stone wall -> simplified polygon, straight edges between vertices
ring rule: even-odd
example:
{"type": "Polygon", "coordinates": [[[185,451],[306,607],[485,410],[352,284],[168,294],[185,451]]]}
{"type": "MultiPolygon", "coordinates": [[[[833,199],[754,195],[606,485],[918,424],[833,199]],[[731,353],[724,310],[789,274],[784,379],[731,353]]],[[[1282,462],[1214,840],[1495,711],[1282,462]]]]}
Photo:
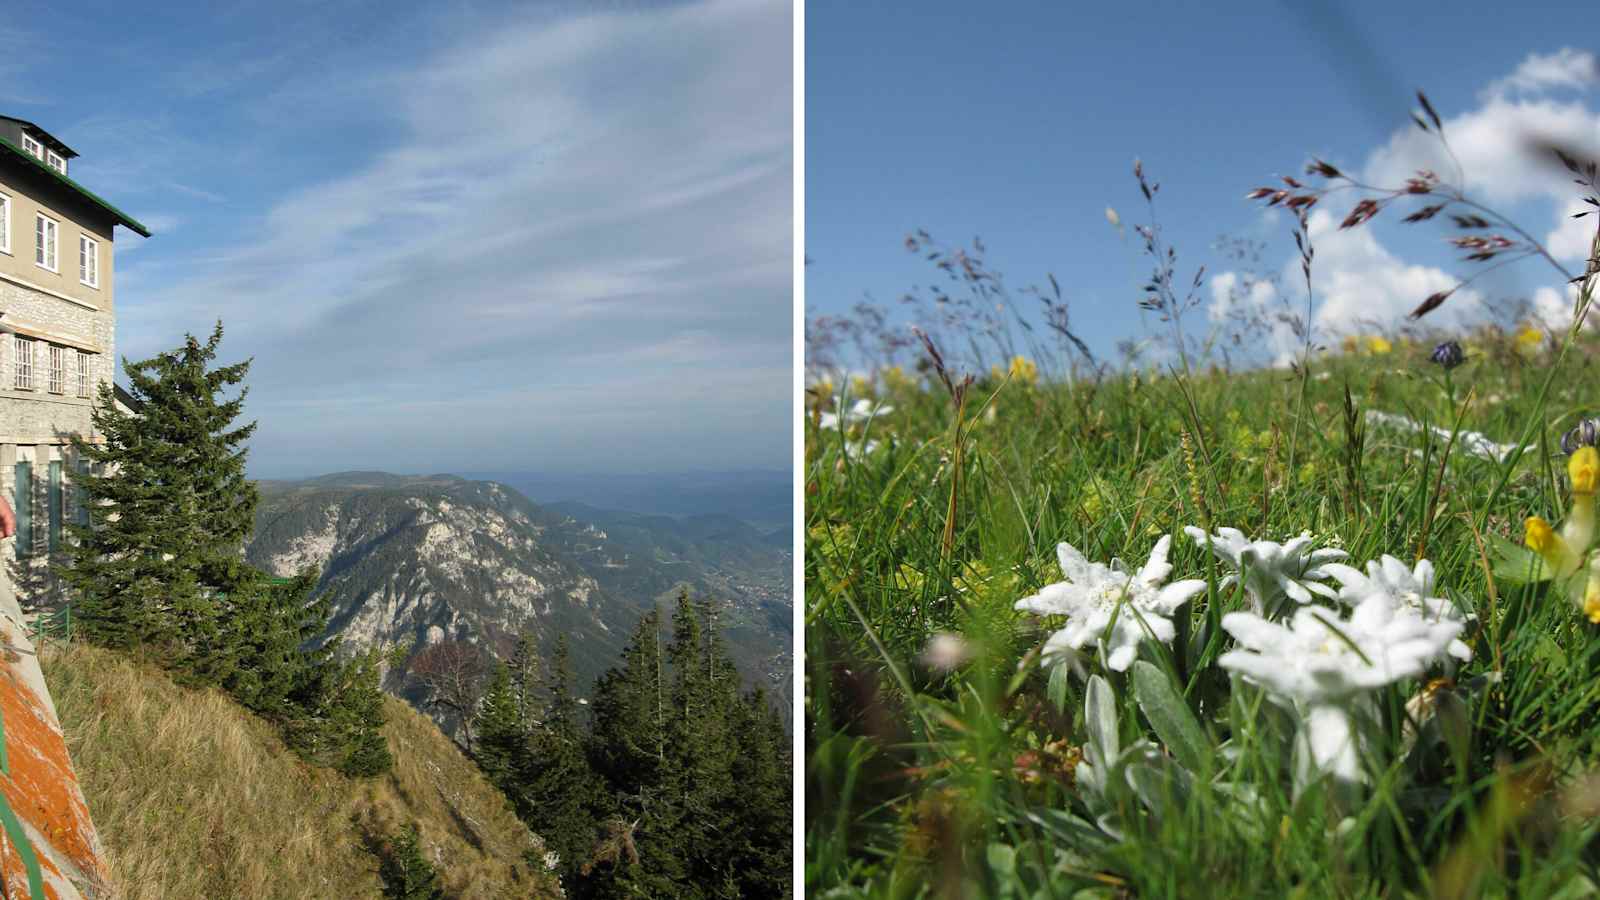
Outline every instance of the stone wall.
{"type": "Polygon", "coordinates": [[[114,356],[114,315],[108,310],[98,310],[0,278],[0,324],[36,334],[33,390],[16,390],[16,350],[11,335],[0,335],[0,495],[17,509],[16,462],[32,462],[34,488],[32,502],[35,540],[33,552],[19,555],[15,537],[0,541],[0,603],[43,604],[55,599],[60,589],[48,571],[49,512],[51,503],[59,501],[62,522],[70,521],[72,456],[68,442],[74,433],[95,441],[90,415],[99,381],[111,379],[114,356]],[[66,382],[60,395],[49,391],[49,341],[53,338],[73,351],[66,354],[66,382]],[[100,351],[90,354],[90,398],[80,398],[75,357],[85,346],[100,351]],[[49,463],[62,461],[62,486],[59,500],[49,493],[49,463]]]}
{"type": "MultiPolygon", "coordinates": [[[[0,445],[66,443],[66,435],[76,432],[90,437],[89,413],[95,391],[91,385],[91,398],[78,398],[75,354],[84,350],[73,346],[67,356],[67,383],[63,394],[53,394],[48,391],[49,363],[47,339],[36,342],[34,390],[15,390],[15,348],[9,337],[0,337],[0,445]]],[[[0,324],[36,331],[94,348],[99,352],[89,354],[91,382],[112,379],[115,356],[114,315],[109,311],[95,310],[0,278],[0,324]]]]}

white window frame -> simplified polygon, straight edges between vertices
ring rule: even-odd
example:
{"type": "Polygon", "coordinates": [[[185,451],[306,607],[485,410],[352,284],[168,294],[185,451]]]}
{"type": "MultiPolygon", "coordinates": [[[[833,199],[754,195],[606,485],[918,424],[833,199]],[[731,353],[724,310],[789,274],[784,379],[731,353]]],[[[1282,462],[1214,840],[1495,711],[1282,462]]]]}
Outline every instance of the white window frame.
{"type": "Polygon", "coordinates": [[[65,175],[67,171],[67,163],[65,158],[56,153],[52,150],[46,150],[45,161],[48,166],[62,174],[65,175]]]}
{"type": "Polygon", "coordinates": [[[34,389],[34,362],[35,356],[34,341],[19,334],[13,334],[14,362],[14,389],[19,390],[25,390],[30,391],[34,389]]]}
{"type": "Polygon", "coordinates": [[[80,283],[98,289],[98,240],[80,233],[80,283]]]}
{"type": "Polygon", "coordinates": [[[0,251],[9,255],[11,251],[11,244],[10,237],[12,213],[12,205],[10,196],[0,192],[0,251]]]}
{"type": "Polygon", "coordinates": [[[39,159],[43,160],[43,148],[41,143],[35,138],[24,132],[21,136],[23,150],[39,159]]]}
{"type": "Polygon", "coordinates": [[[61,395],[65,393],[66,370],[65,359],[66,348],[56,344],[48,344],[48,360],[49,364],[48,379],[48,389],[49,393],[61,395]]]}
{"type": "Polygon", "coordinates": [[[59,274],[58,246],[59,242],[59,221],[37,212],[35,229],[36,239],[36,266],[59,274]],[[49,238],[48,248],[44,240],[47,234],[49,238]]]}
{"type": "Polygon", "coordinates": [[[77,378],[77,396],[82,399],[91,397],[92,375],[92,362],[91,355],[79,349],[76,353],[77,360],[76,364],[77,378]]]}

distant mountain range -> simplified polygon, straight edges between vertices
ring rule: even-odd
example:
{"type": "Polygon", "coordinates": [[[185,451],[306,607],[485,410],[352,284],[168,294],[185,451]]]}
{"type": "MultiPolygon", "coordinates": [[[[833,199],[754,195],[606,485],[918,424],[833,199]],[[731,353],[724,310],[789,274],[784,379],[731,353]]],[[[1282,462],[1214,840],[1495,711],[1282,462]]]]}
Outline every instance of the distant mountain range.
{"type": "Polygon", "coordinates": [[[792,549],[788,525],[764,531],[731,514],[673,517],[606,510],[574,503],[537,505],[509,485],[448,475],[407,476],[378,472],[348,472],[300,481],[262,481],[255,533],[245,552],[252,565],[286,576],[313,564],[321,568],[320,589],[333,597],[330,631],[356,647],[412,645],[412,655],[391,678],[390,689],[415,701],[420,687],[405,674],[410,662],[427,644],[456,639],[481,645],[504,657],[521,629],[532,629],[547,654],[558,634],[567,634],[581,692],[614,663],[640,615],[653,603],[669,602],[681,585],[722,604],[719,616],[733,658],[750,683],[761,683],[786,707],[792,668],[792,549]]]}
{"type": "Polygon", "coordinates": [[[630,474],[578,475],[531,472],[462,472],[463,477],[499,482],[544,505],[579,503],[595,508],[643,514],[672,516],[723,515],[739,519],[763,530],[791,525],[793,504],[792,475],[789,471],[748,470],[744,471],[661,474],[630,474]]]}

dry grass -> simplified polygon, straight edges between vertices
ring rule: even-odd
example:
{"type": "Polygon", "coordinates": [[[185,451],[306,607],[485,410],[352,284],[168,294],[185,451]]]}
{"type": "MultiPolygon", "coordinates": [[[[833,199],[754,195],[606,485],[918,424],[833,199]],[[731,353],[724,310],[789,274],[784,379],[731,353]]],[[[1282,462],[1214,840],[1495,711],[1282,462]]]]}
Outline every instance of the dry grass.
{"type": "Polygon", "coordinates": [[[132,900],[165,898],[286,898],[378,896],[377,857],[369,849],[374,835],[392,833],[406,822],[418,822],[425,852],[436,862],[451,897],[482,898],[557,896],[554,880],[529,868],[523,854],[543,846],[511,813],[501,796],[431,722],[398,700],[389,700],[387,734],[397,762],[391,774],[361,782],[301,763],[266,723],[243,710],[218,691],[180,688],[161,672],[105,650],[72,645],[50,649],[41,660],[78,774],[123,897],[132,900]]]}

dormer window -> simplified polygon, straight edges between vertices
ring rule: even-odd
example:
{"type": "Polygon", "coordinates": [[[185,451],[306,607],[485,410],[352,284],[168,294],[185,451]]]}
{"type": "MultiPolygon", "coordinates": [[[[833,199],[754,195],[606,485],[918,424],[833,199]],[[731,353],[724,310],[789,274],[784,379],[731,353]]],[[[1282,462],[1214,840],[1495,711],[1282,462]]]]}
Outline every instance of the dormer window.
{"type": "Polygon", "coordinates": [[[44,156],[43,148],[40,142],[27,133],[23,133],[21,137],[22,143],[22,149],[26,152],[42,160],[44,156]]]}
{"type": "Polygon", "coordinates": [[[65,175],[67,170],[67,164],[65,159],[53,151],[46,151],[45,159],[48,166],[65,175]]]}

